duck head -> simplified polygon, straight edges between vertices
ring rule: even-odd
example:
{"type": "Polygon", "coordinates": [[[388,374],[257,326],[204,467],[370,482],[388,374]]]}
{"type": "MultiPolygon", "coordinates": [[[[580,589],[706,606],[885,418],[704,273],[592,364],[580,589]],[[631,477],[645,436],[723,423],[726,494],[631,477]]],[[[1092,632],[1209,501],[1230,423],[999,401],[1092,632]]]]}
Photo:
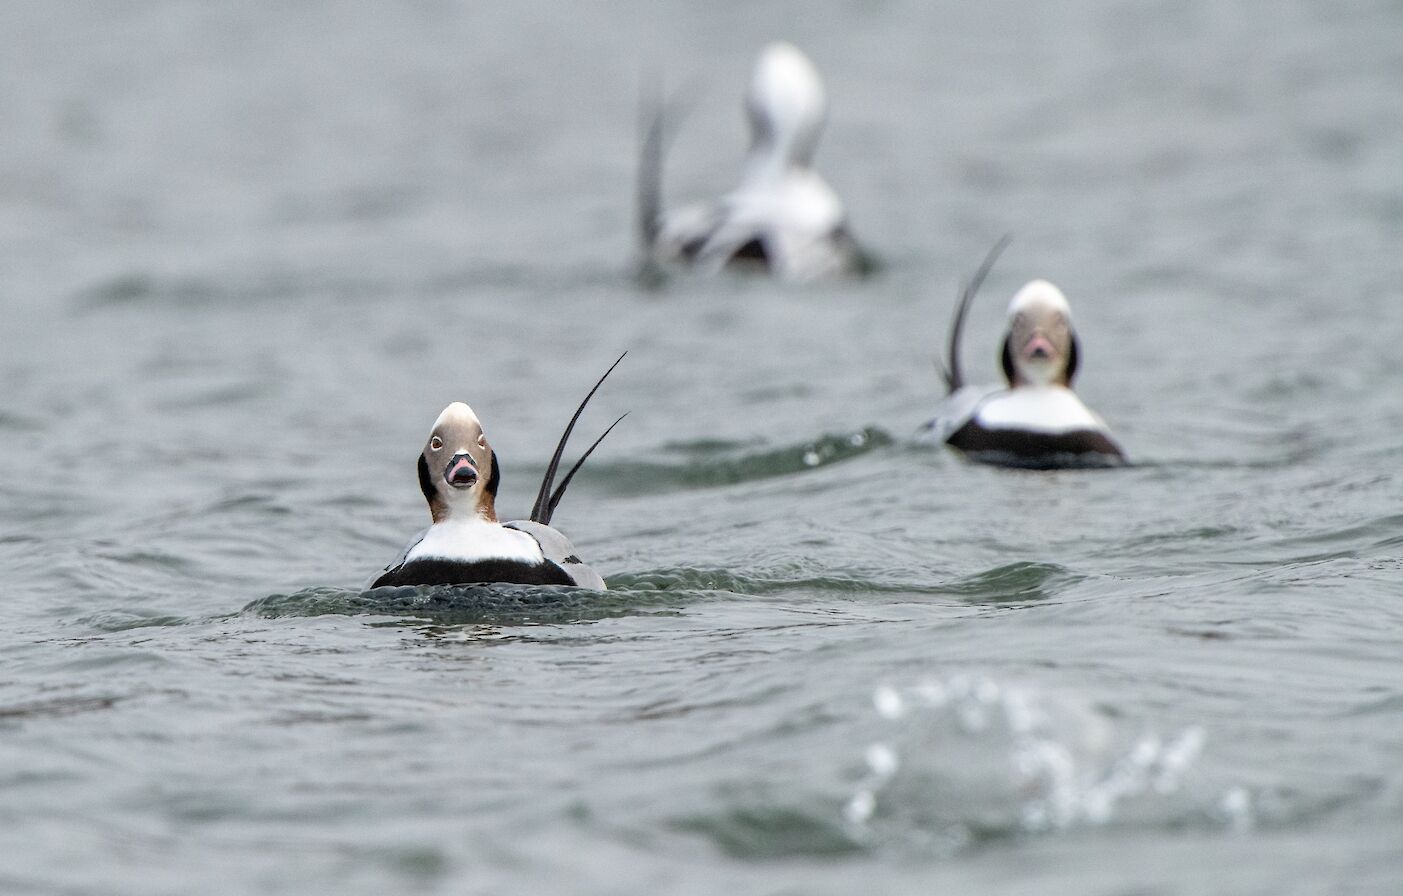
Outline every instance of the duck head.
{"type": "Polygon", "coordinates": [[[479,419],[468,405],[455,401],[441,413],[418,460],[418,472],[421,488],[428,503],[435,523],[454,517],[465,518],[474,515],[487,521],[496,522],[495,500],[500,478],[495,454],[485,437],[479,419]]]}
{"type": "Polygon", "coordinates": [[[1057,385],[1069,387],[1076,372],[1078,361],[1078,343],[1072,324],[1070,308],[1066,298],[1056,286],[1044,280],[1035,280],[1022,287],[1014,297],[1009,307],[1007,332],[1002,347],[1002,369],[1011,387],[1057,385]]]}
{"type": "Polygon", "coordinates": [[[757,61],[746,99],[746,107],[752,130],[752,154],[761,159],[785,166],[807,166],[811,163],[826,116],[826,95],[819,73],[806,55],[788,42],[773,42],[763,49],[757,61]]]}

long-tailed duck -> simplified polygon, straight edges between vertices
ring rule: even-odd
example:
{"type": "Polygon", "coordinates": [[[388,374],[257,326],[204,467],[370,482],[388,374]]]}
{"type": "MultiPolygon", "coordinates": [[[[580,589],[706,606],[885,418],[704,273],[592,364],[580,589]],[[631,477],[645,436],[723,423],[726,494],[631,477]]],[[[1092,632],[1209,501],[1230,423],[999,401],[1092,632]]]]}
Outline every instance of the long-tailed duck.
{"type": "Polygon", "coordinates": [[[927,434],[980,462],[1035,469],[1120,466],[1127,460],[1102,419],[1084,405],[1070,387],[1079,365],[1080,349],[1066,298],[1056,286],[1042,279],[1029,282],[1014,295],[1008,310],[1008,327],[1001,347],[1001,364],[1008,388],[981,388],[967,385],[960,365],[960,344],[964,320],[973,297],[1006,243],[1007,237],[994,247],[962,294],[952,323],[948,348],[949,368],[943,372],[949,392],[936,417],[926,425],[927,434]]]}
{"type": "Polygon", "coordinates": [[[693,204],[667,214],[662,207],[663,126],[661,108],[656,109],[644,135],[638,175],[638,219],[646,272],[686,267],[713,274],[727,267],[757,267],[787,281],[809,281],[830,276],[865,272],[871,263],[850,235],[842,201],[811,165],[826,115],[826,95],[820,76],[808,57],[788,42],[767,44],[759,56],[745,102],[753,137],[741,186],[718,201],[693,204]]]}
{"type": "Polygon", "coordinates": [[[441,413],[417,462],[420,487],[431,511],[432,525],[417,536],[367,587],[485,583],[508,583],[575,586],[605,590],[603,577],[581,561],[572,543],[550,524],[554,511],[575,473],[622,417],[617,420],[589,447],[552,492],[561,457],[577,419],[604,380],[622,360],[621,355],[582,401],[564,431],[546,471],[529,519],[499,523],[494,506],[500,479],[499,463],[476,415],[466,403],[454,402],[441,413]]]}

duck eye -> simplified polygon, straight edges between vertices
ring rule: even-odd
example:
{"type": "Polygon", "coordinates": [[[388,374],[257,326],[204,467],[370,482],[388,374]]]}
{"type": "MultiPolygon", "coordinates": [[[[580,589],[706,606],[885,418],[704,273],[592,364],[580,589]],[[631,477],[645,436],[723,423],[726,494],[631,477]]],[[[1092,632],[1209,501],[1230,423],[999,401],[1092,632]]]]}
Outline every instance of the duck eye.
{"type": "Polygon", "coordinates": [[[478,437],[477,442],[478,446],[484,448],[486,447],[485,435],[481,434],[478,437]]]}
{"type": "Polygon", "coordinates": [[[443,442],[441,438],[437,436],[432,436],[430,443],[430,448],[435,451],[440,450],[443,446],[443,442]]]}

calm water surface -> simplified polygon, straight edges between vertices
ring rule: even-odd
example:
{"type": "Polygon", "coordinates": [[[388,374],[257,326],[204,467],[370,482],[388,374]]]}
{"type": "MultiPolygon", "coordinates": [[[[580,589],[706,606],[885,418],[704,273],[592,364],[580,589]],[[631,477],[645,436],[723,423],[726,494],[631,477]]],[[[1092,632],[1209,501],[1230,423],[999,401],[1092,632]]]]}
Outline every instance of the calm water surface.
{"type": "Polygon", "coordinates": [[[0,891],[61,894],[310,893],[1394,893],[1403,883],[1403,394],[1398,387],[1403,314],[1403,8],[1388,2],[641,4],[637,5],[16,2],[0,11],[0,398],[0,891]],[[668,159],[673,202],[719,192],[734,180],[744,140],[738,97],[755,50],[772,36],[795,39],[828,75],[833,112],[819,162],[886,266],[876,279],[801,290],[733,278],[642,289],[630,279],[629,196],[639,80],[658,69],[691,109],[668,159]],[[412,464],[430,423],[448,400],[471,401],[505,467],[501,509],[523,515],[560,427],[592,378],[627,348],[585,429],[632,411],[576,483],[556,519],[612,586],[607,595],[492,588],[362,595],[355,588],[424,523],[412,464]],[[969,363],[992,380],[1004,301],[1028,278],[1050,277],[1070,295],[1083,341],[1082,390],[1139,463],[1120,472],[1033,474],[979,468],[911,441],[939,397],[933,359],[959,283],[996,237],[1015,236],[972,316],[969,363]]]}

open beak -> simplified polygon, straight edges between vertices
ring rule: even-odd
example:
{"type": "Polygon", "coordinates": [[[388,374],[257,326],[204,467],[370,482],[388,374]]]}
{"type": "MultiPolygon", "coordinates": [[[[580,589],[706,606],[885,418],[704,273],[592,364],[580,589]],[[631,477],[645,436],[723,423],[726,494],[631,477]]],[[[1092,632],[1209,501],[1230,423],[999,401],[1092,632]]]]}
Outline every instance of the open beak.
{"type": "Polygon", "coordinates": [[[1035,332],[1031,338],[1024,344],[1023,355],[1026,360],[1033,361],[1046,361],[1054,357],[1056,351],[1049,339],[1041,333],[1035,332]]]}
{"type": "Polygon", "coordinates": [[[469,488],[478,481],[478,470],[470,456],[465,452],[460,452],[452,457],[444,471],[444,479],[450,485],[456,488],[469,488]]]}

